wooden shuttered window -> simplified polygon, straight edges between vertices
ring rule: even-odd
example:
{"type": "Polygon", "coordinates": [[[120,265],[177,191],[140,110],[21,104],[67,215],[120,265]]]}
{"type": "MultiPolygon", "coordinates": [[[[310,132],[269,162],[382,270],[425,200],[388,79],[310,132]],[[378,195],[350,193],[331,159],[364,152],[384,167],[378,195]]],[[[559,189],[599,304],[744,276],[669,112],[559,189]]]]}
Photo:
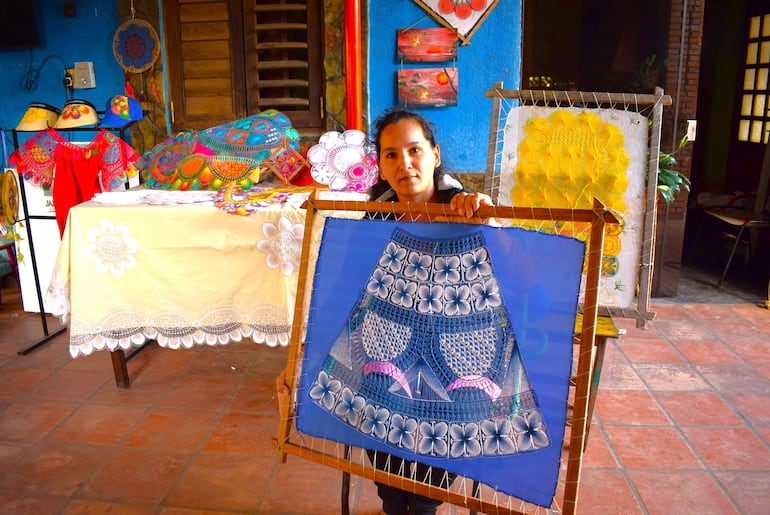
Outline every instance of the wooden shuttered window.
{"type": "Polygon", "coordinates": [[[170,98],[173,107],[172,126],[175,132],[189,128],[203,129],[245,117],[270,108],[275,108],[285,113],[297,128],[320,129],[322,124],[322,86],[324,81],[322,62],[322,0],[164,0],[170,98]]]}

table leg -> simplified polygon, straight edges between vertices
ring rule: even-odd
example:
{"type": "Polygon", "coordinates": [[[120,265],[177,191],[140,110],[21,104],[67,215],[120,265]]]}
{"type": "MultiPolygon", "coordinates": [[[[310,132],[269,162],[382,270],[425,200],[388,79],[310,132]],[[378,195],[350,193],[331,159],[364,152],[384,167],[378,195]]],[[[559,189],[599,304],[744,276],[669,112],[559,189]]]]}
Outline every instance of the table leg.
{"type": "Polygon", "coordinates": [[[130,379],[128,373],[125,352],[119,348],[111,352],[111,357],[114,375],[117,386],[127,388],[130,386],[130,379]]]}

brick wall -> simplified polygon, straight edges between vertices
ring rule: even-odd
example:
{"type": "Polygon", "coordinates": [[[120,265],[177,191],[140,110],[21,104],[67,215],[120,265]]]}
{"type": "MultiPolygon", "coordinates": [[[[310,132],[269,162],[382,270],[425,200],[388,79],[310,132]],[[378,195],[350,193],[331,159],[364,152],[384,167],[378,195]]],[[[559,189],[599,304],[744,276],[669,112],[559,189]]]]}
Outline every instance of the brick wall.
{"type": "MultiPolygon", "coordinates": [[[[687,120],[696,119],[705,0],[672,0],[671,4],[665,88],[665,93],[672,96],[673,104],[664,109],[661,145],[661,151],[668,152],[674,150],[687,129],[687,120]]],[[[676,295],[679,280],[688,197],[687,192],[683,192],[676,201],[671,203],[667,210],[664,200],[659,203],[655,264],[653,274],[653,296],[669,296],[676,295]]],[[[690,177],[691,169],[692,144],[687,144],[676,156],[679,171],[690,177]]]]}

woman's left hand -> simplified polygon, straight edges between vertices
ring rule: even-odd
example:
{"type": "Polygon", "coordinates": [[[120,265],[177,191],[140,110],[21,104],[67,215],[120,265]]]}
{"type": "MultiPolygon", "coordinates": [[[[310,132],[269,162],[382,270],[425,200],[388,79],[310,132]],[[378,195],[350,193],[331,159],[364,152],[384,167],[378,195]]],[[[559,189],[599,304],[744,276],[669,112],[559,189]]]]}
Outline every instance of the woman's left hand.
{"type": "MultiPolygon", "coordinates": [[[[480,207],[485,206],[493,207],[494,205],[490,196],[479,192],[471,193],[462,192],[455,195],[451,200],[449,204],[450,209],[460,216],[454,217],[444,217],[444,221],[452,221],[467,222],[475,216],[480,207]]],[[[501,226],[500,221],[496,218],[489,218],[482,220],[482,223],[495,226],[501,226]]]]}

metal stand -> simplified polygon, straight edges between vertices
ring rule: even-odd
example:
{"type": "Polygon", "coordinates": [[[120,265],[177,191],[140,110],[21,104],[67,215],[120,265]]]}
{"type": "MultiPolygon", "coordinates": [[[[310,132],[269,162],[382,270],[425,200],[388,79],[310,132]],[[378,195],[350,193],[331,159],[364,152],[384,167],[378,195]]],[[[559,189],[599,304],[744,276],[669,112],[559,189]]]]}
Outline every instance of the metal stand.
{"type": "MultiPolygon", "coordinates": [[[[37,297],[39,305],[44,337],[38,341],[18,351],[18,355],[24,355],[34,350],[65,331],[66,325],[49,334],[40,282],[30,223],[32,219],[56,219],[52,216],[38,215],[37,216],[31,215],[29,213],[23,178],[19,177],[19,187],[25,216],[24,220],[27,224],[27,232],[37,297]]],[[[125,134],[128,129],[134,123],[130,123],[124,127],[119,128],[101,127],[79,127],[66,129],[66,132],[98,132],[103,129],[112,132],[117,133],[121,139],[125,139],[125,134]]],[[[13,140],[14,150],[19,149],[18,132],[31,132],[14,130],[11,131],[13,140]]],[[[97,114],[104,115],[104,111],[97,111],[97,114]]]]}
{"type": "MultiPolygon", "coordinates": [[[[25,355],[34,350],[65,331],[67,326],[62,326],[53,332],[49,332],[42,295],[36,257],[33,240],[30,221],[32,219],[49,219],[54,218],[49,216],[31,216],[29,213],[23,178],[19,178],[19,189],[25,216],[23,220],[27,226],[27,235],[34,278],[36,291],[44,337],[36,342],[17,351],[17,355],[25,355]]],[[[17,134],[13,131],[14,146],[18,148],[17,134]]]]}

